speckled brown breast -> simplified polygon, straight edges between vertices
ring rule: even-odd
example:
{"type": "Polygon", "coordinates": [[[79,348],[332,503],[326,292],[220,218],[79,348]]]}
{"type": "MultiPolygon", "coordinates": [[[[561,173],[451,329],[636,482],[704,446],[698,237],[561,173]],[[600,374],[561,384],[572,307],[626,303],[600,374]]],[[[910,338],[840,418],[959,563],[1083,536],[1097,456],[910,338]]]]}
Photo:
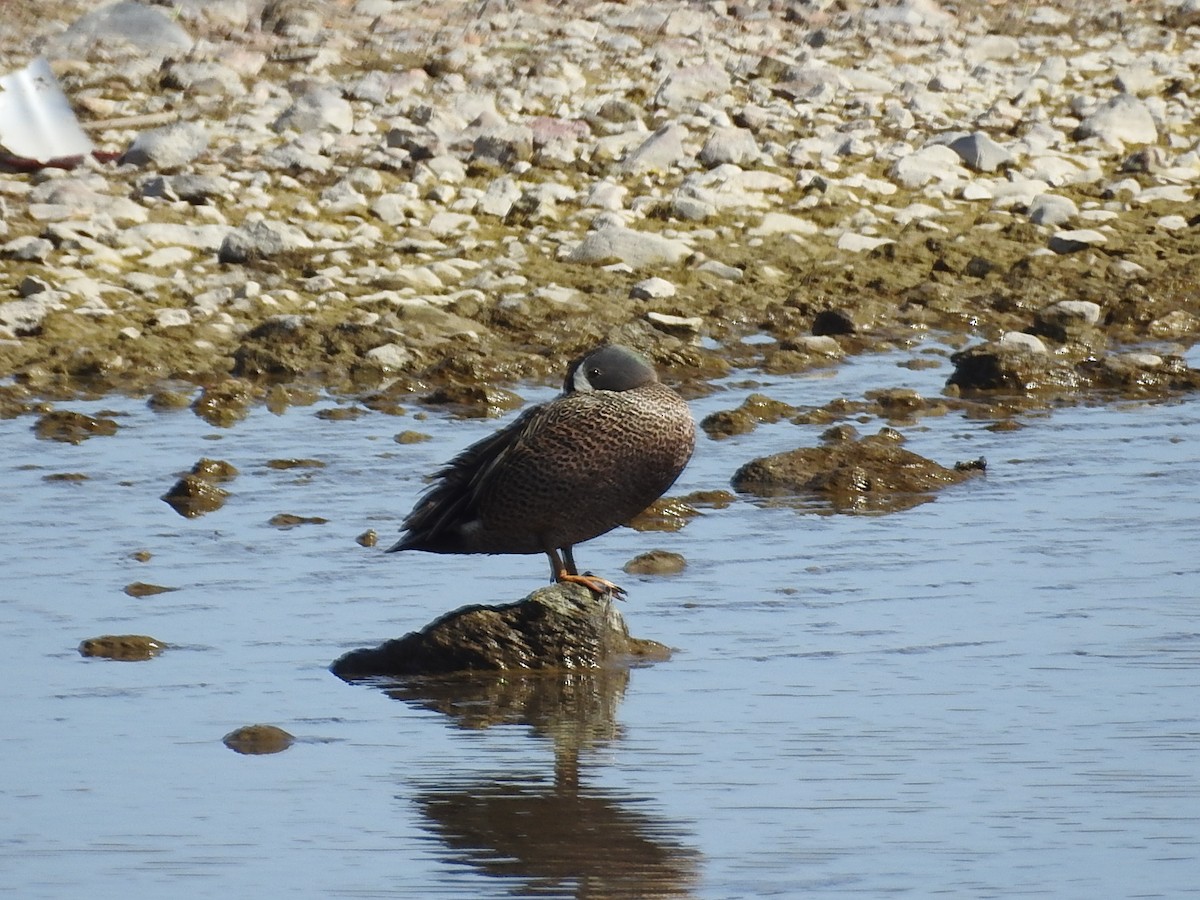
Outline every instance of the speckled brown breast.
{"type": "Polygon", "coordinates": [[[489,476],[479,497],[479,527],[462,536],[467,552],[500,553],[531,553],[580,543],[609,531],[642,511],[672,485],[690,458],[694,446],[695,426],[686,403],[667,386],[656,383],[626,392],[596,391],[569,395],[547,405],[538,421],[504,454],[497,470],[489,476]]]}

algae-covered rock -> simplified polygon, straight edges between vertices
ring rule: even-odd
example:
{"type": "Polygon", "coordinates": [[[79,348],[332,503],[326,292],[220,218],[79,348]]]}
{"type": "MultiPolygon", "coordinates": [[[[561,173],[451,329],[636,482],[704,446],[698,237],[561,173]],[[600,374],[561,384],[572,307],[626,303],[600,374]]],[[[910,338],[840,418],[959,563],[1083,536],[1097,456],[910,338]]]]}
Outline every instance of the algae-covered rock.
{"type": "Polygon", "coordinates": [[[623,569],[627,574],[653,576],[678,574],[686,568],[686,560],[681,554],[663,550],[653,550],[638,555],[624,565],[623,569]]]}
{"type": "Polygon", "coordinates": [[[795,496],[820,501],[842,512],[890,512],[905,509],[933,499],[933,493],[943,487],[963,481],[979,470],[948,468],[901,447],[904,438],[891,428],[885,428],[875,435],[856,441],[849,426],[833,430],[835,439],[820,447],[802,448],[753,460],[739,468],[732,479],[736,490],[768,498],[795,496]]]}
{"type": "Polygon", "coordinates": [[[225,461],[201,458],[194,465],[189,473],[181,477],[161,499],[186,518],[195,518],[220,508],[230,494],[214,482],[232,480],[238,473],[237,468],[225,461]]]}
{"type": "Polygon", "coordinates": [[[117,423],[112,419],[91,416],[73,411],[51,411],[42,415],[34,425],[34,432],[39,439],[56,441],[78,445],[88,438],[95,436],[109,436],[115,434],[118,428],[117,423]]]}
{"type": "Polygon", "coordinates": [[[986,343],[958,352],[951,357],[955,368],[947,383],[965,391],[1004,391],[1024,394],[1072,389],[1078,386],[1080,380],[1072,365],[1047,353],[1040,353],[1018,344],[986,343]]]}
{"type": "Polygon", "coordinates": [[[166,649],[166,644],[151,637],[140,635],[106,635],[82,641],[78,649],[82,656],[105,658],[120,661],[142,661],[151,659],[166,649]]]}
{"type": "Polygon", "coordinates": [[[295,740],[294,736],[275,725],[256,724],[241,727],[225,735],[222,740],[226,747],[238,753],[246,755],[263,755],[281,752],[289,748],[295,740]]]}
{"type": "Polygon", "coordinates": [[[331,665],[333,673],[346,680],[374,676],[442,675],[457,672],[519,670],[590,670],[637,658],[663,659],[670,653],[662,644],[631,637],[623,618],[607,598],[598,597],[582,586],[561,584],[545,587],[514,603],[495,605],[470,605],[443,616],[421,630],[375,647],[350,651],[331,665]]]}

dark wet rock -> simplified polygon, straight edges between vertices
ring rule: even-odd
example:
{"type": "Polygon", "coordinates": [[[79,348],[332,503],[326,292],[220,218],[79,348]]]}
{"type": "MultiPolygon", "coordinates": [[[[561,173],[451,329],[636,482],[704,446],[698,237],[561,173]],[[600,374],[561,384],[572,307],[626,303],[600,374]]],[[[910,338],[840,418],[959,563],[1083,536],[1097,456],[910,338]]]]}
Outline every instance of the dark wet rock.
{"type": "Polygon", "coordinates": [[[712,438],[721,438],[750,432],[761,423],[773,423],[797,413],[796,408],[786,403],[756,393],[748,396],[744,402],[736,409],[719,411],[706,416],[700,423],[701,428],[712,438]]]}
{"type": "Polygon", "coordinates": [[[811,329],[813,336],[851,335],[861,330],[853,310],[839,308],[823,310],[814,317],[811,329]]]}
{"type": "Polygon", "coordinates": [[[1025,347],[986,342],[956,353],[951,358],[956,368],[948,380],[948,385],[956,387],[963,391],[998,391],[1020,393],[1031,393],[1074,389],[1080,385],[1079,376],[1070,364],[1049,354],[1032,351],[1025,347]]]}
{"type": "Polygon", "coordinates": [[[663,550],[654,550],[640,554],[625,564],[622,570],[631,575],[669,575],[681,573],[686,567],[686,560],[681,554],[663,550]]]}
{"type": "Polygon", "coordinates": [[[288,513],[283,513],[273,516],[267,523],[281,529],[288,529],[305,524],[327,524],[329,520],[325,518],[317,516],[306,517],[288,513]]]}
{"type": "Polygon", "coordinates": [[[376,546],[378,542],[378,533],[373,529],[368,529],[355,538],[356,542],[361,546],[368,548],[376,546]]]}
{"type": "Polygon", "coordinates": [[[359,406],[339,406],[318,410],[315,414],[316,418],[328,421],[352,421],[366,414],[368,410],[359,406]]]}
{"type": "Polygon", "coordinates": [[[78,649],[81,655],[88,657],[98,657],[121,661],[142,661],[151,659],[161,653],[168,645],[151,637],[140,635],[106,635],[82,641],[78,649]]]}
{"type": "Polygon", "coordinates": [[[768,498],[793,496],[821,501],[842,512],[891,512],[908,508],[933,499],[933,493],[945,486],[963,481],[970,473],[947,468],[903,448],[903,437],[893,429],[884,428],[877,434],[855,441],[843,432],[836,433],[837,439],[817,448],[802,448],[754,460],[738,469],[732,480],[736,490],[768,498]]]}
{"type": "Polygon", "coordinates": [[[281,752],[289,748],[296,739],[290,733],[274,725],[256,724],[241,727],[225,735],[222,740],[226,747],[238,753],[248,755],[263,755],[281,752]]]}
{"type": "Polygon", "coordinates": [[[205,388],[201,394],[192,404],[193,411],[208,424],[218,427],[230,427],[245,418],[249,412],[249,405],[255,394],[253,387],[249,382],[239,379],[227,379],[219,383],[205,388]]]}
{"type": "Polygon", "coordinates": [[[163,593],[178,591],[180,588],[157,585],[141,582],[133,582],[125,587],[123,590],[128,596],[137,598],[156,595],[163,593]]]}
{"type": "Polygon", "coordinates": [[[114,420],[101,417],[95,417],[72,411],[50,411],[41,416],[34,425],[34,432],[39,439],[56,441],[78,445],[85,440],[94,436],[110,436],[116,433],[118,426],[114,420]]]}
{"type": "Polygon", "coordinates": [[[555,585],[540,589],[519,602],[493,606],[471,605],[444,615],[423,629],[373,648],[351,651],[333,663],[330,670],[345,680],[375,676],[440,675],[457,672],[519,670],[585,670],[626,663],[629,659],[666,658],[670,651],[655,642],[630,637],[625,621],[609,599],[599,597],[579,585],[555,585]]]}
{"type": "Polygon", "coordinates": [[[168,504],[180,515],[186,518],[196,518],[220,508],[230,494],[202,475],[188,474],[179,479],[161,499],[168,504]]]}

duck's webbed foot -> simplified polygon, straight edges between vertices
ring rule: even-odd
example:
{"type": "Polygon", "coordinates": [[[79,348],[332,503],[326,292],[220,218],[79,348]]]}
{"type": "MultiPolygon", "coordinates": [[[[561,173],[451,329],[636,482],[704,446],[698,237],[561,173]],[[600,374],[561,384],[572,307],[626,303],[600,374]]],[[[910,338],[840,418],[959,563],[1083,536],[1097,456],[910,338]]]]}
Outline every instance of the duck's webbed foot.
{"type": "Polygon", "coordinates": [[[555,580],[559,583],[569,583],[580,584],[599,596],[615,597],[620,600],[624,600],[627,592],[618,585],[606,579],[588,573],[582,574],[575,574],[562,570],[556,574],[555,580]]]}

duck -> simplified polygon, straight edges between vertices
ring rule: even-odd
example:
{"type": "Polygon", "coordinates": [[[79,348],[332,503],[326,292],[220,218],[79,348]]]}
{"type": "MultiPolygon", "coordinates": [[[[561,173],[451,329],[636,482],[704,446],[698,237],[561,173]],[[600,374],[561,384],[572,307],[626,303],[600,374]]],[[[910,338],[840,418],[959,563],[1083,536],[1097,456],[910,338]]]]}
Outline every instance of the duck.
{"type": "Polygon", "coordinates": [[[402,522],[402,536],[388,551],[418,550],[443,554],[546,554],[554,582],[579,584],[599,595],[624,597],[626,591],[609,580],[579,571],[574,558],[574,546],[605,534],[641,513],[673,485],[691,458],[695,444],[695,424],[686,401],[660,381],[652,364],[642,355],[623,345],[607,344],[594,348],[568,364],[561,395],[527,410],[501,430],[467,447],[434,474],[432,484],[402,522]]]}

